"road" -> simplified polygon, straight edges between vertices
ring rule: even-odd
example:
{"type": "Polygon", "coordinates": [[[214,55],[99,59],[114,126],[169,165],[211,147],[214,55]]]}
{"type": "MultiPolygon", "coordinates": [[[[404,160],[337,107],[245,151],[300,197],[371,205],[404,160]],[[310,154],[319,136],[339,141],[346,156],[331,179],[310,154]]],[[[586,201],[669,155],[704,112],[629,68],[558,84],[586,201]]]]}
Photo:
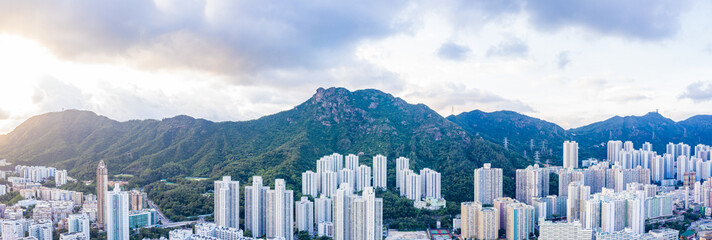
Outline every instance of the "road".
{"type": "Polygon", "coordinates": [[[151,200],[147,198],[145,198],[145,199],[151,208],[155,209],[158,214],[159,218],[159,219],[163,225],[168,225],[173,223],[173,221],[172,221],[164,215],[156,204],[151,200]]]}

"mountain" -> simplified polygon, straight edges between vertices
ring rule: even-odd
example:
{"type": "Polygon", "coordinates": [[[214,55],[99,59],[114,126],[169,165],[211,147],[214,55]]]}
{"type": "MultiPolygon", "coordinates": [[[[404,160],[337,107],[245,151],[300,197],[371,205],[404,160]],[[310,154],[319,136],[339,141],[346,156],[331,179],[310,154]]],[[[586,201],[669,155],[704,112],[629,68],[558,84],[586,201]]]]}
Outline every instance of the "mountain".
{"type": "Polygon", "coordinates": [[[446,118],[457,124],[472,135],[479,136],[486,140],[503,145],[504,138],[507,138],[508,144],[508,149],[515,151],[520,154],[527,152],[527,156],[532,157],[534,151],[548,152],[542,156],[542,159],[546,158],[552,160],[552,164],[561,164],[561,158],[562,144],[565,139],[566,131],[561,127],[553,123],[521,114],[511,111],[484,112],[479,110],[475,110],[470,112],[466,112],[456,115],[451,115],[446,118]],[[549,152],[540,150],[544,142],[545,148],[552,149],[552,154],[548,155],[549,152]],[[532,139],[534,142],[534,148],[530,147],[532,139]]]}
{"type": "Polygon", "coordinates": [[[712,115],[700,115],[678,122],[665,117],[656,112],[652,112],[642,116],[618,116],[577,128],[565,130],[556,124],[510,111],[500,111],[488,113],[474,109],[474,111],[448,116],[447,119],[459,125],[466,131],[475,136],[479,136],[486,140],[502,145],[506,136],[509,143],[509,149],[521,153],[528,150],[528,157],[531,158],[531,150],[529,141],[534,140],[535,144],[535,150],[541,149],[541,143],[545,142],[552,151],[552,156],[542,155],[542,159],[551,159],[553,164],[561,165],[562,143],[566,140],[576,140],[579,144],[579,159],[591,157],[606,159],[606,143],[610,140],[632,141],[638,149],[645,141],[653,144],[654,150],[661,154],[665,152],[665,145],[670,142],[684,142],[693,146],[699,143],[712,144],[712,115]]]}
{"type": "Polygon", "coordinates": [[[336,152],[344,154],[352,153],[361,155],[361,163],[370,166],[372,156],[383,154],[388,157],[388,186],[395,186],[395,158],[399,156],[410,157],[413,170],[428,167],[442,173],[442,188],[445,199],[457,202],[471,200],[472,186],[472,170],[487,162],[504,169],[505,192],[514,193],[515,168],[523,168],[529,163],[515,153],[506,151],[500,146],[472,135],[423,104],[414,105],[377,90],[361,90],[352,92],[342,88],[320,89],[310,99],[292,109],[250,121],[230,122],[215,122],[183,116],[178,116],[161,120],[137,120],[118,122],[90,112],[73,110],[43,114],[29,119],[9,134],[0,136],[0,157],[17,164],[47,165],[70,170],[70,175],[82,179],[93,179],[96,165],[100,160],[106,161],[110,174],[133,174],[145,184],[176,176],[209,177],[215,179],[223,175],[230,175],[235,179],[245,182],[253,175],[262,175],[269,184],[274,178],[284,178],[292,190],[301,191],[301,172],[315,169],[315,162],[319,157],[336,152]]]}
{"type": "MultiPolygon", "coordinates": [[[[624,117],[616,116],[600,122],[595,123],[571,130],[575,140],[579,141],[579,147],[591,149],[592,157],[605,158],[606,150],[606,141],[612,140],[632,141],[637,148],[645,142],[649,142],[653,144],[653,148],[659,153],[665,153],[665,145],[669,142],[678,142],[683,141],[689,144],[696,144],[700,141],[684,141],[691,140],[685,137],[685,127],[678,123],[655,112],[652,112],[642,116],[626,116],[624,117]]],[[[690,126],[695,125],[692,122],[690,126]]]]}

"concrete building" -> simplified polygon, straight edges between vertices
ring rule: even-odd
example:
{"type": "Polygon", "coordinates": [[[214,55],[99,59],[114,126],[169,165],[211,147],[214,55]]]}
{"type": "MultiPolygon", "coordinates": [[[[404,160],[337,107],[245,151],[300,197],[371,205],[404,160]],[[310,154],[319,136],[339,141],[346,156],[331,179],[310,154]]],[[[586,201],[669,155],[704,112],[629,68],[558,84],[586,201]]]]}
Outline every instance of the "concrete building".
{"type": "Polygon", "coordinates": [[[339,170],[338,175],[338,184],[339,186],[344,183],[348,184],[350,188],[350,189],[355,190],[356,186],[356,175],[354,170],[346,168],[339,170]]]}
{"type": "Polygon", "coordinates": [[[55,172],[55,184],[58,188],[59,187],[66,184],[68,175],[67,174],[67,170],[58,170],[56,171],[55,172]]]}
{"type": "Polygon", "coordinates": [[[350,169],[354,171],[356,171],[356,169],[359,165],[359,157],[356,155],[352,154],[348,154],[345,159],[345,167],[346,169],[350,169]]]}
{"type": "Polygon", "coordinates": [[[293,190],[286,190],[286,185],[284,179],[275,179],[275,190],[268,190],[266,195],[267,221],[267,238],[281,238],[285,240],[292,240],[294,235],[293,227],[294,229],[293,190]]]}
{"type": "Polygon", "coordinates": [[[263,186],[263,181],[261,176],[252,176],[252,186],[245,186],[245,207],[244,205],[245,213],[245,229],[251,230],[252,236],[259,237],[266,235],[267,224],[267,220],[266,216],[267,212],[266,199],[268,187],[263,186]]]}
{"type": "Polygon", "coordinates": [[[553,223],[549,221],[545,221],[541,220],[543,221],[539,221],[539,229],[540,233],[539,240],[593,240],[593,229],[585,229],[580,222],[577,221],[568,223],[553,223]]]}
{"type": "Polygon", "coordinates": [[[563,145],[563,167],[567,169],[574,169],[578,168],[578,146],[577,142],[573,141],[565,141],[563,145]]]}
{"type": "Polygon", "coordinates": [[[215,223],[219,226],[233,228],[239,228],[240,222],[240,196],[239,192],[240,190],[239,181],[232,181],[230,176],[223,176],[222,181],[214,181],[214,211],[215,223]]]}
{"type": "Polygon", "coordinates": [[[384,156],[379,154],[374,157],[373,158],[373,187],[376,188],[386,189],[387,181],[387,158],[384,156]]]}
{"type": "Polygon", "coordinates": [[[512,204],[508,204],[506,207],[507,215],[506,235],[508,239],[512,240],[516,240],[529,239],[530,234],[534,233],[535,220],[534,219],[534,209],[532,206],[521,203],[516,203],[512,204]]]}
{"type": "Polygon", "coordinates": [[[350,238],[350,208],[352,197],[352,191],[347,184],[342,184],[339,188],[333,198],[333,225],[334,229],[333,234],[333,240],[346,240],[350,238]]]}
{"type": "Polygon", "coordinates": [[[305,195],[299,201],[295,202],[295,206],[296,224],[298,231],[305,231],[312,235],[314,234],[314,205],[305,195]]]}
{"type": "Polygon", "coordinates": [[[121,191],[120,187],[117,182],[114,188],[114,190],[106,193],[106,207],[105,211],[106,215],[106,224],[107,240],[129,240],[129,193],[121,191]]]}
{"type": "Polygon", "coordinates": [[[570,183],[580,181],[584,181],[584,172],[578,170],[568,169],[562,169],[559,173],[559,185],[558,194],[560,196],[564,196],[564,197],[568,196],[568,187],[570,183]]]}
{"type": "Polygon", "coordinates": [[[525,169],[516,169],[516,199],[527,204],[531,204],[532,197],[546,197],[549,193],[549,170],[545,168],[541,168],[536,164],[532,166],[529,166],[525,169]]]}
{"type": "Polygon", "coordinates": [[[371,168],[365,165],[361,165],[356,168],[356,186],[355,191],[358,192],[363,191],[364,188],[367,187],[371,186],[371,168]]]}
{"type": "Polygon", "coordinates": [[[108,170],[103,160],[101,160],[97,167],[97,176],[96,180],[97,186],[97,225],[103,227],[105,223],[106,198],[106,194],[108,191],[108,170]]]}
{"type": "Polygon", "coordinates": [[[402,188],[401,184],[404,183],[403,178],[404,173],[402,172],[409,169],[409,159],[404,157],[400,157],[396,159],[396,180],[397,188],[402,188]]]}
{"type": "Polygon", "coordinates": [[[325,222],[332,222],[332,211],[333,213],[332,199],[328,198],[323,195],[319,198],[315,199],[315,203],[314,216],[315,224],[319,224],[325,222]]]}
{"type": "Polygon", "coordinates": [[[421,195],[426,198],[442,199],[441,190],[441,174],[429,168],[425,168],[420,170],[421,184],[421,195]]]}
{"type": "Polygon", "coordinates": [[[305,195],[309,195],[315,198],[318,196],[318,190],[317,188],[318,184],[317,184],[319,179],[317,173],[311,171],[307,171],[302,173],[301,177],[302,183],[302,194],[305,195]]]}
{"type": "Polygon", "coordinates": [[[88,217],[82,214],[71,214],[73,215],[69,215],[67,232],[71,234],[72,233],[81,233],[84,238],[80,240],[89,240],[90,238],[90,227],[91,229],[90,221],[88,217]]]}
{"type": "Polygon", "coordinates": [[[332,197],[335,193],[338,186],[338,180],[339,174],[336,172],[329,171],[325,171],[320,174],[321,186],[321,190],[320,194],[326,195],[328,197],[332,197]]]}
{"type": "Polygon", "coordinates": [[[502,182],[502,168],[491,168],[491,163],[485,163],[482,168],[474,169],[474,200],[483,204],[493,204],[494,199],[502,197],[502,191],[503,187],[502,182]]]}

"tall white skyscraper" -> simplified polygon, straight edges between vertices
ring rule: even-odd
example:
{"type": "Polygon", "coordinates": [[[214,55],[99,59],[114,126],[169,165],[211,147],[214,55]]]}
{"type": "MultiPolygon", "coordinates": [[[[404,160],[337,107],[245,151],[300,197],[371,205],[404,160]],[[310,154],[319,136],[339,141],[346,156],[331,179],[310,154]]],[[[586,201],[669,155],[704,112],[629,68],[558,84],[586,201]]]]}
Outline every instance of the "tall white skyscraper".
{"type": "Polygon", "coordinates": [[[356,169],[359,165],[359,158],[358,156],[353,154],[350,154],[346,156],[345,160],[345,168],[350,169],[355,171],[356,169]]]}
{"type": "Polygon", "coordinates": [[[387,185],[387,158],[384,156],[379,154],[374,157],[373,158],[373,187],[376,188],[386,189],[387,185]]]}
{"type": "Polygon", "coordinates": [[[223,176],[222,181],[214,181],[214,213],[215,221],[218,226],[234,228],[239,228],[240,208],[239,181],[232,181],[230,176],[223,176]]]}
{"type": "Polygon", "coordinates": [[[325,196],[330,197],[334,195],[338,186],[338,172],[326,171],[320,175],[321,185],[321,190],[320,194],[327,195],[325,196]]]}
{"type": "Polygon", "coordinates": [[[58,170],[56,171],[55,172],[55,185],[58,187],[63,185],[67,183],[67,170],[58,170]]]}
{"type": "Polygon", "coordinates": [[[107,240],[129,240],[129,193],[120,191],[120,187],[117,182],[114,188],[114,190],[106,193],[106,222],[107,240]]]}
{"type": "Polygon", "coordinates": [[[573,169],[578,168],[578,143],[574,141],[565,141],[563,145],[563,166],[564,168],[573,169]]]}
{"type": "Polygon", "coordinates": [[[251,231],[253,237],[260,237],[266,234],[266,226],[267,222],[266,213],[266,196],[269,189],[268,187],[263,186],[263,181],[261,176],[253,176],[253,181],[252,186],[245,186],[245,228],[251,231]]]}
{"type": "Polygon", "coordinates": [[[623,145],[624,144],[620,141],[616,141],[610,140],[607,144],[607,158],[609,162],[613,163],[618,162],[618,160],[619,152],[622,151],[623,145]]]}
{"type": "Polygon", "coordinates": [[[536,164],[532,166],[529,166],[525,169],[516,169],[516,199],[527,204],[531,204],[532,197],[546,197],[549,193],[549,169],[541,168],[536,164]]]}
{"type": "Polygon", "coordinates": [[[441,174],[435,171],[428,168],[425,168],[420,171],[421,183],[421,193],[423,197],[428,197],[438,199],[442,199],[441,192],[441,174]]]}
{"type": "MultiPolygon", "coordinates": [[[[559,196],[568,196],[568,188],[570,183],[573,182],[580,181],[584,181],[584,174],[583,172],[579,170],[569,169],[564,169],[559,172],[559,196]]],[[[591,183],[593,179],[591,179],[590,184],[591,185],[595,185],[591,183]]]]}
{"type": "Polygon", "coordinates": [[[108,191],[108,169],[103,160],[101,160],[97,167],[97,176],[96,180],[97,186],[97,225],[103,227],[106,222],[105,220],[106,216],[105,212],[106,206],[106,194],[108,191]]]}
{"type": "Polygon", "coordinates": [[[333,198],[333,214],[334,236],[333,240],[345,240],[350,239],[350,207],[352,195],[352,191],[347,184],[342,184],[336,192],[333,198]]]}
{"type": "Polygon", "coordinates": [[[299,202],[295,202],[295,210],[297,230],[300,231],[305,231],[312,235],[314,234],[314,204],[304,195],[299,202]]]}
{"type": "Polygon", "coordinates": [[[317,173],[311,171],[307,171],[302,173],[302,194],[307,195],[309,195],[315,198],[318,196],[318,191],[317,187],[318,185],[317,183],[319,179],[317,173]]]}
{"type": "Polygon", "coordinates": [[[293,208],[293,190],[286,190],[286,187],[284,179],[275,179],[275,189],[267,191],[267,235],[268,238],[281,238],[287,240],[292,240],[294,234],[293,227],[294,229],[293,208]]]}
{"type": "Polygon", "coordinates": [[[333,202],[331,198],[327,198],[326,196],[322,195],[319,198],[315,199],[315,210],[314,208],[315,214],[315,224],[319,224],[323,222],[332,222],[332,216],[333,208],[332,204],[333,202]]]}
{"type": "Polygon", "coordinates": [[[89,240],[90,238],[90,227],[91,227],[89,218],[85,215],[81,214],[73,214],[68,216],[68,233],[80,233],[84,234],[85,238],[85,240],[89,240]]]}
{"type": "Polygon", "coordinates": [[[341,169],[338,173],[339,177],[338,176],[339,184],[338,182],[339,185],[345,183],[349,184],[350,189],[355,190],[356,186],[356,180],[355,171],[351,169],[345,168],[341,169]]]}
{"type": "Polygon", "coordinates": [[[375,198],[375,193],[372,187],[366,187],[362,193],[362,196],[353,198],[350,204],[350,231],[349,229],[350,239],[357,240],[378,240],[382,239],[382,199],[378,198],[375,198]]]}
{"type": "Polygon", "coordinates": [[[367,187],[371,186],[371,168],[365,165],[360,165],[360,166],[356,168],[356,187],[355,191],[361,191],[365,188],[363,187],[367,187]]]}
{"type": "Polygon", "coordinates": [[[404,183],[403,178],[404,173],[402,172],[409,169],[409,159],[404,157],[400,157],[396,159],[396,182],[397,186],[395,187],[399,188],[404,187],[400,184],[404,183]]]}
{"type": "Polygon", "coordinates": [[[414,173],[411,169],[407,171],[402,171],[404,174],[405,185],[401,187],[405,189],[405,197],[412,200],[416,201],[420,201],[422,198],[422,180],[419,174],[414,173]]]}
{"type": "Polygon", "coordinates": [[[482,168],[474,169],[474,200],[479,202],[483,204],[493,204],[494,199],[502,197],[502,168],[491,168],[491,163],[485,163],[482,168]]]}

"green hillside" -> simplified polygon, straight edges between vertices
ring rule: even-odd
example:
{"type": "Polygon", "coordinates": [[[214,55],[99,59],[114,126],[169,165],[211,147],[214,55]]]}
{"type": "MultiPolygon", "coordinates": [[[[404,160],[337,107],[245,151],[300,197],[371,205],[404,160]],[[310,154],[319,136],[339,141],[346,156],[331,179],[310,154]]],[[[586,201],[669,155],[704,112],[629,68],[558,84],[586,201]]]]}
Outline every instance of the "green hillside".
{"type": "Polygon", "coordinates": [[[489,141],[502,145],[505,137],[507,138],[509,150],[514,151],[522,155],[527,151],[527,157],[532,159],[535,151],[539,151],[542,153],[541,158],[542,163],[549,158],[551,164],[557,165],[561,165],[562,146],[565,139],[566,131],[558,125],[546,121],[510,111],[485,112],[478,110],[449,116],[448,115],[447,119],[459,125],[465,130],[474,135],[479,136],[489,141]],[[542,142],[545,149],[551,149],[551,155],[548,154],[549,150],[542,150],[542,142]],[[532,139],[534,142],[534,148],[530,147],[532,139]]]}
{"type": "Polygon", "coordinates": [[[351,92],[342,88],[319,89],[313,97],[292,109],[250,121],[234,122],[215,122],[183,116],[178,116],[161,120],[138,120],[119,122],[89,112],[72,110],[45,114],[33,117],[8,134],[0,137],[0,157],[16,163],[46,165],[69,169],[71,176],[92,180],[99,159],[106,162],[111,174],[123,173],[136,175],[145,184],[176,176],[210,177],[215,179],[223,175],[230,175],[244,183],[253,175],[262,175],[269,185],[274,178],[286,178],[289,188],[300,191],[300,172],[315,168],[315,162],[319,157],[336,152],[361,154],[362,164],[371,165],[371,156],[384,153],[389,159],[389,186],[395,185],[395,157],[400,156],[410,157],[413,170],[428,167],[441,172],[443,177],[443,193],[446,199],[458,202],[471,200],[472,188],[472,170],[489,161],[495,167],[502,167],[506,176],[505,192],[514,193],[514,169],[526,167],[527,162],[514,152],[504,151],[502,147],[470,134],[454,123],[447,120],[423,104],[414,105],[377,90],[362,90],[351,92]]]}

